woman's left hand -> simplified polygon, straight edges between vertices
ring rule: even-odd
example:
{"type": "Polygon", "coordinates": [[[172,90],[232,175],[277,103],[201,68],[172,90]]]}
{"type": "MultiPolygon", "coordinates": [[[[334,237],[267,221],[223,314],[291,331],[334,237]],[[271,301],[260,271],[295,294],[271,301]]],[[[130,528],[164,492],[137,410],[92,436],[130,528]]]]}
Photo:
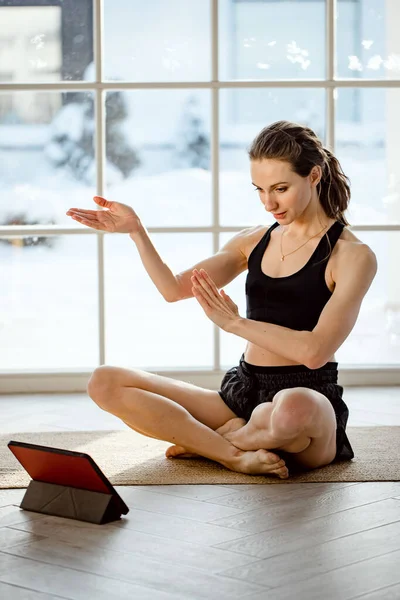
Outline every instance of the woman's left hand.
{"type": "Polygon", "coordinates": [[[208,318],[223,330],[227,330],[227,328],[234,321],[241,318],[237,306],[223,290],[219,291],[213,281],[204,269],[194,269],[192,278],[191,279],[193,284],[192,291],[208,318]]]}

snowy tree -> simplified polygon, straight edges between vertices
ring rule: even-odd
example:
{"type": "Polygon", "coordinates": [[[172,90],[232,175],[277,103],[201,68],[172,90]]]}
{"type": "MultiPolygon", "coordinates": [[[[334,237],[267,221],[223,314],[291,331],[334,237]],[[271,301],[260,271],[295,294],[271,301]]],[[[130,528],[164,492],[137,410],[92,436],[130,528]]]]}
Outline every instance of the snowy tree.
{"type": "MultiPolygon", "coordinates": [[[[56,115],[52,122],[49,142],[45,149],[46,156],[57,167],[68,167],[77,179],[89,185],[95,185],[95,152],[94,143],[95,129],[94,100],[92,94],[73,94],[71,100],[65,104],[56,115]]],[[[141,164],[136,152],[129,144],[122,130],[122,125],[128,115],[125,99],[121,91],[111,91],[106,94],[106,129],[105,133],[106,145],[106,175],[108,183],[115,183],[129,176],[131,172],[141,164]]],[[[86,79],[91,74],[92,63],[85,73],[86,79]]]]}
{"type": "Polygon", "coordinates": [[[189,167],[195,167],[205,169],[209,169],[210,155],[209,145],[210,141],[204,130],[204,124],[200,112],[198,104],[198,99],[194,96],[190,96],[185,103],[178,127],[178,142],[176,146],[175,154],[174,158],[177,165],[182,168],[189,167]]]}

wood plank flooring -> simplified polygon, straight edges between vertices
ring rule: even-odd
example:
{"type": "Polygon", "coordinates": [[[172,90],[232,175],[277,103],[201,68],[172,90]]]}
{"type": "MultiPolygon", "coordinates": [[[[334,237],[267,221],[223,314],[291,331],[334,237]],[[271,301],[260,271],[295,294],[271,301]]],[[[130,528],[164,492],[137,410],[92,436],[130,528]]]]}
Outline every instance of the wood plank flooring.
{"type": "MultiPolygon", "coordinates": [[[[400,482],[345,482],[280,485],[213,485],[115,486],[131,511],[119,521],[102,526],[25,511],[18,506],[26,490],[0,490],[0,598],[6,600],[47,600],[61,598],[76,600],[112,600],[116,599],[161,600],[222,599],[277,600],[349,600],[355,598],[366,600],[400,600],[400,482]]],[[[79,414],[79,430],[126,429],[126,425],[98,408],[85,394],[0,395],[0,432],[77,430],[76,415],[79,414]]],[[[349,426],[400,425],[399,387],[347,387],[343,393],[350,410],[349,426]]]]}

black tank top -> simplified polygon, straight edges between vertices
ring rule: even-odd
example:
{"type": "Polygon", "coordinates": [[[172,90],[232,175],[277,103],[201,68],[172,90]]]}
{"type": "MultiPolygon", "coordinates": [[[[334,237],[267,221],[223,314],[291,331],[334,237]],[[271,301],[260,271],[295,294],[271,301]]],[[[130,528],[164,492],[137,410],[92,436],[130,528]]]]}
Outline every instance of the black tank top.
{"type": "Polygon", "coordinates": [[[325,282],[325,272],[330,250],[326,235],[328,235],[332,251],[345,225],[336,220],[320,240],[317,247],[307,263],[297,272],[289,276],[274,278],[263,273],[261,269],[261,261],[270,239],[271,231],[280,225],[277,221],[267,231],[252,251],[248,259],[248,272],[245,285],[246,299],[246,317],[253,320],[262,321],[283,326],[291,329],[312,331],[316,325],[322,311],[332,294],[325,282]]]}

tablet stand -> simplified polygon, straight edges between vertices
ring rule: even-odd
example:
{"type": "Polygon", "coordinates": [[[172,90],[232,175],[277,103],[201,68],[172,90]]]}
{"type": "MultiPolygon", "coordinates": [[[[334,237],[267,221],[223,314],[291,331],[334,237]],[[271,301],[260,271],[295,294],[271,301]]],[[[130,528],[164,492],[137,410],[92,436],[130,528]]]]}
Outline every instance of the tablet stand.
{"type": "Polygon", "coordinates": [[[122,513],[120,504],[117,497],[110,493],[104,493],[62,485],[43,482],[32,479],[29,484],[21,503],[20,508],[44,514],[74,519],[99,524],[105,524],[120,519],[122,513]]]}

